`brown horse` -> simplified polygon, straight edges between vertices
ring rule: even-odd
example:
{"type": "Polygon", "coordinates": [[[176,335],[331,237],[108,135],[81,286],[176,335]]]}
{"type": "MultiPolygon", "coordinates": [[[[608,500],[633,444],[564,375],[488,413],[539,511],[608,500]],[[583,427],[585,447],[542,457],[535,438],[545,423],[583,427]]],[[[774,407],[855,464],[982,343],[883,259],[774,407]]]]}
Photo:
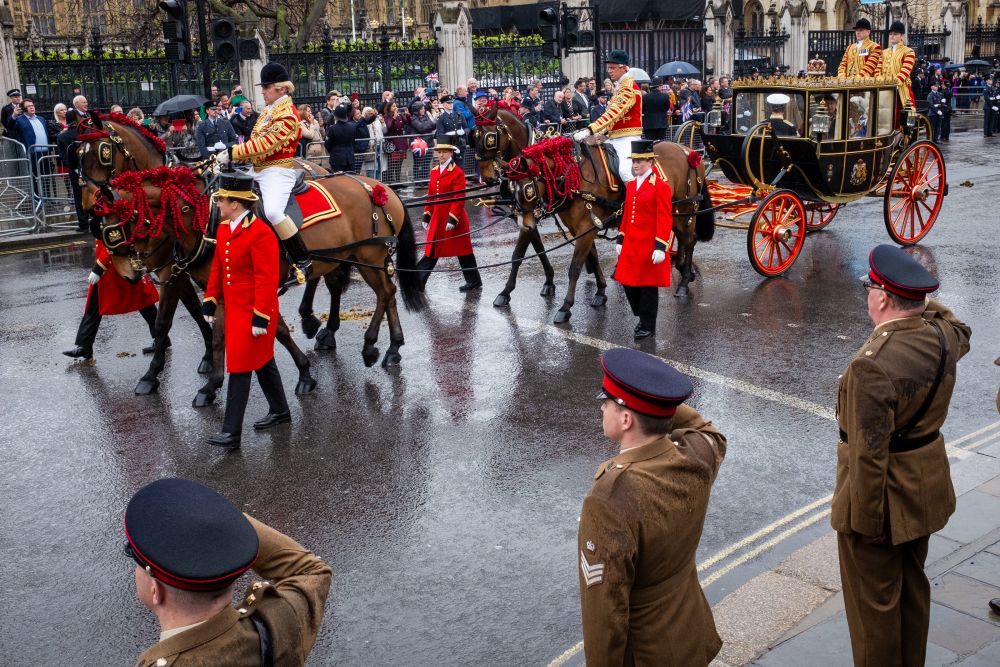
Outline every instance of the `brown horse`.
{"type": "MultiPolygon", "coordinates": [[[[581,145],[575,159],[581,177],[578,188],[550,198],[545,179],[539,173],[544,173],[546,165],[533,165],[522,156],[516,163],[501,162],[500,167],[512,183],[514,205],[522,225],[532,228],[543,215],[556,214],[577,240],[569,271],[569,282],[564,302],[554,318],[556,323],[569,321],[575,298],[576,284],[585,259],[594,249],[594,236],[604,225],[618,225],[617,215],[623,201],[625,188],[614,176],[615,170],[600,157],[604,147],[581,145]]],[[[689,292],[688,283],[695,278],[692,259],[695,242],[710,240],[714,234],[714,216],[704,168],[699,156],[671,142],[658,142],[654,148],[656,161],[673,190],[674,208],[673,229],[678,241],[676,266],[682,278],[675,295],[686,296],[689,292]]],[[[556,167],[554,159],[542,158],[550,170],[556,167]]],[[[558,174],[559,179],[565,179],[571,170],[571,164],[563,174],[558,174]]],[[[599,271],[594,274],[600,288],[603,277],[599,271]]]]}

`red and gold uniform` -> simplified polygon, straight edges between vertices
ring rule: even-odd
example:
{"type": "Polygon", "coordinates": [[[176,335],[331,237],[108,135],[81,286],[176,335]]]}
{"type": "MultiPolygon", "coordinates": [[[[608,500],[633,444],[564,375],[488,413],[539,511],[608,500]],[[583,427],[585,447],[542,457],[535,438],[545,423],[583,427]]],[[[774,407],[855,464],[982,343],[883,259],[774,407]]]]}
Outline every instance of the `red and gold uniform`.
{"type": "Polygon", "coordinates": [[[608,103],[606,111],[587,127],[594,134],[606,132],[619,158],[619,173],[623,182],[631,178],[631,170],[630,147],[632,139],[642,135],[642,96],[638,85],[630,75],[626,74],[616,82],[614,95],[608,103]]]}
{"type": "Polygon", "coordinates": [[[897,83],[898,99],[901,105],[905,105],[908,100],[911,106],[916,106],[911,86],[911,73],[916,61],[915,51],[901,42],[899,44],[883,49],[881,57],[881,75],[888,79],[895,79],[897,83]]]}
{"type": "Polygon", "coordinates": [[[220,225],[213,264],[204,297],[205,304],[224,303],[226,319],[226,366],[230,374],[257,370],[273,358],[277,318],[279,313],[277,292],[279,285],[279,256],[277,239],[265,223],[250,212],[233,229],[225,222],[220,225]],[[259,336],[252,336],[252,326],[266,327],[267,334],[259,336]]]}
{"type": "Polygon", "coordinates": [[[273,167],[294,168],[293,162],[301,136],[300,116],[290,96],[284,96],[269,107],[265,108],[259,117],[248,140],[241,144],[233,145],[232,156],[233,161],[250,162],[258,172],[273,167]]]}
{"type": "Polygon", "coordinates": [[[672,189],[656,164],[636,191],[639,179],[634,179],[627,184],[623,215],[617,242],[621,244],[622,248],[613,278],[624,285],[636,287],[669,287],[671,283],[671,266],[668,252],[666,260],[654,266],[650,260],[654,250],[668,251],[672,243],[672,189]]]}
{"type": "Polygon", "coordinates": [[[838,77],[879,77],[882,61],[882,48],[878,43],[867,37],[860,42],[854,42],[847,47],[838,68],[838,77]]]}

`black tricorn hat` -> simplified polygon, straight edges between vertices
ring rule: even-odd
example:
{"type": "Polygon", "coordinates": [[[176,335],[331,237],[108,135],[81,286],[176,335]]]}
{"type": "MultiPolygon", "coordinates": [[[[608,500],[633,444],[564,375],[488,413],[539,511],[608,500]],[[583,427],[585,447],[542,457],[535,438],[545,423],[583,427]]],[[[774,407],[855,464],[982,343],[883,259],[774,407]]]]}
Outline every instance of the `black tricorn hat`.
{"type": "Polygon", "coordinates": [[[290,76],[286,68],[278,62],[269,62],[261,69],[261,80],[258,85],[264,85],[273,84],[286,81],[290,81],[290,76]]]}
{"type": "Polygon", "coordinates": [[[855,30],[860,29],[864,29],[871,30],[872,26],[870,22],[867,18],[859,18],[856,22],[854,28],[855,30]]]}
{"type": "Polygon", "coordinates": [[[889,28],[889,33],[894,33],[905,34],[906,31],[903,22],[897,20],[893,21],[889,28]]]}

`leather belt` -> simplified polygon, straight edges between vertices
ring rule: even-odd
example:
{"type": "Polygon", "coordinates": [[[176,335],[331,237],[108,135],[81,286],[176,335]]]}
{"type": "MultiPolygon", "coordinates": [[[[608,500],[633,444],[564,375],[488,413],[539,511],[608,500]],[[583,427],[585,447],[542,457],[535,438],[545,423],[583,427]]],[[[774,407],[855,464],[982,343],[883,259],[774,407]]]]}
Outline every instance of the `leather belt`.
{"type": "Polygon", "coordinates": [[[697,582],[697,570],[695,564],[691,562],[673,575],[655,584],[630,591],[629,601],[630,607],[639,607],[664,597],[668,592],[678,589],[685,580],[692,578],[697,582]]]}
{"type": "MultiPolygon", "coordinates": [[[[935,431],[926,435],[913,438],[899,439],[894,438],[889,441],[889,453],[900,453],[918,449],[932,443],[937,440],[940,435],[940,431],[935,431]]],[[[839,430],[839,434],[841,442],[848,443],[847,435],[843,430],[839,430]]]]}

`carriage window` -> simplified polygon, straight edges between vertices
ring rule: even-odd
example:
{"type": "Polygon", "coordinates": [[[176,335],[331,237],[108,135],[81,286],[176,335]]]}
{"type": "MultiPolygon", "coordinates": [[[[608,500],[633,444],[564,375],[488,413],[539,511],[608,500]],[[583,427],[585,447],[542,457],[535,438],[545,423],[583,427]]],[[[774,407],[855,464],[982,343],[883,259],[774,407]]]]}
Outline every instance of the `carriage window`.
{"type": "Polygon", "coordinates": [[[782,92],[772,90],[770,91],[737,91],[732,107],[734,116],[733,131],[737,134],[746,134],[755,125],[761,122],[770,121],[776,132],[788,136],[802,136],[805,125],[805,99],[802,93],[787,90],[782,92]],[[790,100],[784,104],[773,104],[766,100],[777,93],[787,96],[790,100]]]}
{"type": "Polygon", "coordinates": [[[871,136],[871,132],[869,128],[869,115],[872,110],[872,95],[871,91],[851,91],[849,95],[848,104],[848,120],[847,122],[848,138],[853,139],[871,136]]]}
{"type": "Polygon", "coordinates": [[[895,128],[895,116],[896,94],[895,89],[879,90],[878,97],[878,103],[877,134],[880,136],[890,135],[895,128]]]}
{"type": "Polygon", "coordinates": [[[832,140],[843,139],[843,124],[841,120],[841,93],[834,92],[830,93],[810,93],[810,137],[815,131],[818,124],[813,122],[816,116],[820,114],[822,108],[829,120],[829,130],[822,134],[823,140],[832,140]]]}

